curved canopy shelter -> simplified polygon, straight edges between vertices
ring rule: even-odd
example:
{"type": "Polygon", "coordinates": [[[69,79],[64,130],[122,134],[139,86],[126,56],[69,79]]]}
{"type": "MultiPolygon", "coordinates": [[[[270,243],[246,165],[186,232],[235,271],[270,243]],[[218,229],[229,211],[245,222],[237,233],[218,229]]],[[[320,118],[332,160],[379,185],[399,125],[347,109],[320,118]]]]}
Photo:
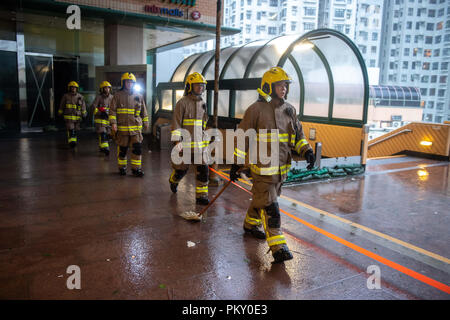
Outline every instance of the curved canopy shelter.
{"type": "MultiPolygon", "coordinates": [[[[352,41],[340,32],[329,29],[317,29],[302,35],[289,35],[277,37],[270,40],[261,40],[248,43],[242,46],[228,47],[221,50],[218,117],[242,118],[247,107],[256,100],[258,95],[256,89],[260,87],[262,74],[272,66],[279,66],[285,69],[293,80],[289,90],[288,100],[296,108],[301,120],[305,121],[358,127],[362,127],[367,121],[367,114],[369,91],[367,71],[361,54],[352,41]]],[[[191,72],[201,72],[207,80],[207,102],[209,114],[212,114],[214,79],[214,50],[190,56],[180,63],[174,72],[170,82],[158,84],[158,109],[171,110],[178,99],[182,97],[185,79],[191,72]]]]}

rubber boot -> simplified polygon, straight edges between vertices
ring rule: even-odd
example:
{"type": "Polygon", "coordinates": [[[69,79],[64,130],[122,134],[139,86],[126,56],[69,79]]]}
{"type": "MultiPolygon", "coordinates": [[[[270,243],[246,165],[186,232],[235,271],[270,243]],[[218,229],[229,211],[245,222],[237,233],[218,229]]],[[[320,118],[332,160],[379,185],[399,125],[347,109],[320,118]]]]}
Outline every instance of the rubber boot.
{"type": "Polygon", "coordinates": [[[132,169],[132,174],[137,177],[143,177],[144,175],[144,173],[141,168],[137,168],[139,169],[132,169]]]}
{"type": "Polygon", "coordinates": [[[205,205],[209,204],[209,199],[207,198],[196,198],[196,204],[201,205],[205,205]]]}
{"type": "Polygon", "coordinates": [[[122,176],[126,175],[126,168],[125,167],[121,167],[120,169],[119,167],[119,174],[122,176]]]}
{"type": "Polygon", "coordinates": [[[283,244],[283,246],[272,254],[274,259],[273,263],[280,263],[289,260],[293,259],[293,257],[287,246],[288,245],[283,244]]]}
{"type": "Polygon", "coordinates": [[[173,193],[177,193],[177,189],[178,185],[177,183],[173,183],[169,182],[170,184],[170,188],[173,193]]]}
{"type": "Polygon", "coordinates": [[[250,229],[248,229],[244,226],[243,228],[246,234],[248,234],[258,239],[266,239],[266,235],[265,235],[264,231],[260,230],[257,226],[254,226],[250,229]]]}

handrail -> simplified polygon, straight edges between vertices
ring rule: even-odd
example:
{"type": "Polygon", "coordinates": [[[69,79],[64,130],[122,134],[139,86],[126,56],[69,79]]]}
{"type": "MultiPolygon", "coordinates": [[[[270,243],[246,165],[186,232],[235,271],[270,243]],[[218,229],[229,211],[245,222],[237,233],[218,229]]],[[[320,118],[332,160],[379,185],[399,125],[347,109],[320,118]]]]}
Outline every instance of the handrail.
{"type": "Polygon", "coordinates": [[[389,136],[379,140],[372,143],[369,143],[368,148],[370,148],[372,146],[384,141],[401,134],[404,133],[412,132],[412,130],[410,129],[404,129],[400,131],[389,136]]]}

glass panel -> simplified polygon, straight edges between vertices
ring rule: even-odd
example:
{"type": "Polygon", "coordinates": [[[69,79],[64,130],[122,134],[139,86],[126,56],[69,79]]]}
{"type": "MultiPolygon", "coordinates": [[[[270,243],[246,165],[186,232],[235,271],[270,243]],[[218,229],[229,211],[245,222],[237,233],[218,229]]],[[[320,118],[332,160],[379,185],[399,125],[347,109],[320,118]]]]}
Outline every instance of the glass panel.
{"type": "Polygon", "coordinates": [[[195,72],[202,73],[204,68],[206,64],[215,53],[214,51],[211,51],[204,53],[192,66],[191,70],[189,72],[191,73],[195,72]]]}
{"type": "Polygon", "coordinates": [[[16,131],[20,130],[19,106],[17,82],[17,57],[15,52],[0,51],[0,128],[0,132],[8,130],[12,130],[16,131]]]}
{"type": "Polygon", "coordinates": [[[312,49],[312,47],[303,45],[297,45],[291,53],[291,54],[297,62],[304,78],[305,88],[304,115],[311,116],[328,117],[329,97],[329,90],[328,77],[323,64],[316,53],[312,49]]]}
{"type": "Polygon", "coordinates": [[[411,93],[410,88],[405,88],[404,92],[405,96],[406,101],[407,100],[411,100],[412,96],[411,98],[411,93]]]}
{"type": "Polygon", "coordinates": [[[293,65],[289,59],[288,59],[283,67],[287,74],[292,78],[292,82],[289,86],[289,91],[287,97],[287,101],[292,105],[293,105],[296,110],[297,115],[299,114],[300,96],[300,84],[299,77],[293,65]]]}
{"type": "Polygon", "coordinates": [[[364,103],[364,82],[361,67],[354,53],[347,44],[338,38],[330,36],[329,38],[318,39],[312,41],[322,52],[329,63],[333,77],[334,85],[334,93],[333,118],[340,118],[362,120],[364,103]]]}
{"type": "MultiPolygon", "coordinates": [[[[219,90],[218,101],[218,116],[228,117],[229,113],[229,91],[227,90],[219,90]]],[[[214,102],[213,101],[212,106],[214,106],[214,102]]]]}
{"type": "Polygon", "coordinates": [[[240,91],[236,91],[236,97],[235,114],[235,118],[242,119],[247,108],[257,100],[258,96],[258,94],[256,90],[238,90],[240,91]]]}
{"type": "Polygon", "coordinates": [[[53,86],[52,79],[53,75],[52,68],[52,57],[26,55],[26,81],[28,113],[28,127],[43,126],[49,124],[50,118],[50,90],[53,86]]]}
{"type": "Polygon", "coordinates": [[[162,100],[161,98],[162,104],[162,110],[169,110],[171,111],[173,109],[172,104],[172,90],[163,90],[161,94],[162,94],[162,100]]]}
{"type": "MultiPolygon", "coordinates": [[[[220,55],[219,68],[219,75],[224,65],[233,52],[239,48],[240,47],[228,47],[221,51],[220,55]]],[[[214,81],[215,67],[214,57],[212,61],[207,70],[205,72],[204,77],[209,81],[214,81]]]]}
{"type": "Polygon", "coordinates": [[[268,41],[266,40],[260,40],[258,41],[250,42],[240,49],[238,53],[233,57],[224,75],[223,79],[239,79],[243,78],[245,71],[246,67],[254,53],[263,45],[268,41]]]}
{"type": "Polygon", "coordinates": [[[264,48],[259,53],[249,73],[248,78],[257,78],[262,77],[263,73],[269,69],[269,68],[277,65],[279,60],[291,43],[300,37],[297,35],[287,35],[270,40],[264,48]]]}
{"type": "Polygon", "coordinates": [[[185,78],[186,72],[189,67],[192,63],[200,54],[195,54],[188,57],[184,60],[183,60],[175,71],[173,76],[172,77],[171,82],[183,82],[185,78]]]}

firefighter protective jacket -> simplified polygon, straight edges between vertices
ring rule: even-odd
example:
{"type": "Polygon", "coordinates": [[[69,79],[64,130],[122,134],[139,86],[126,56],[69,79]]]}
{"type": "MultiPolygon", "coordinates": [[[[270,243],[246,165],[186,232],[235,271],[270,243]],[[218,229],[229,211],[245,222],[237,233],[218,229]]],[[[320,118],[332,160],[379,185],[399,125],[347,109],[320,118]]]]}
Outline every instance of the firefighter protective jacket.
{"type": "Polygon", "coordinates": [[[261,181],[272,183],[276,183],[283,182],[286,178],[291,166],[292,156],[291,151],[294,150],[303,157],[307,150],[311,148],[308,143],[303,132],[301,123],[297,118],[295,108],[284,100],[275,98],[268,102],[261,99],[252,104],[246,111],[243,118],[238,127],[245,132],[249,129],[256,130],[256,139],[246,136],[244,149],[239,149],[239,143],[236,146],[234,155],[238,158],[245,159],[247,165],[249,165],[252,173],[252,177],[261,181]],[[257,148],[252,150],[261,150],[262,144],[265,144],[268,157],[272,156],[271,143],[276,142],[279,148],[278,161],[278,165],[275,165],[271,162],[263,164],[258,154],[256,161],[250,161],[254,159],[249,158],[249,148],[252,141],[257,148]],[[275,134],[270,130],[275,129],[275,134]]]}
{"type": "Polygon", "coordinates": [[[196,96],[192,94],[188,94],[179,100],[177,103],[173,114],[171,132],[172,141],[181,141],[182,137],[180,129],[184,129],[188,131],[191,137],[190,142],[186,141],[183,141],[183,148],[190,148],[193,150],[201,150],[209,145],[209,141],[203,141],[203,134],[208,120],[208,116],[205,102],[203,100],[200,96],[196,96]]]}
{"type": "Polygon", "coordinates": [[[60,106],[58,112],[59,115],[64,115],[64,120],[67,122],[81,122],[81,115],[85,116],[87,114],[85,102],[83,96],[79,93],[71,94],[73,93],[65,93],[61,99],[60,106]]]}
{"type": "Polygon", "coordinates": [[[145,103],[142,95],[133,92],[129,92],[126,90],[121,90],[116,93],[111,101],[109,113],[109,118],[110,124],[117,124],[117,135],[136,135],[141,133],[143,124],[148,125],[148,115],[145,103]]]}
{"type": "Polygon", "coordinates": [[[113,98],[113,97],[112,93],[107,96],[103,95],[105,94],[99,94],[101,95],[97,95],[97,96],[92,104],[93,111],[94,115],[94,122],[97,128],[98,127],[107,127],[110,125],[108,116],[110,108],[110,105],[113,98]],[[105,107],[107,113],[101,112],[97,109],[101,107],[105,107]]]}

